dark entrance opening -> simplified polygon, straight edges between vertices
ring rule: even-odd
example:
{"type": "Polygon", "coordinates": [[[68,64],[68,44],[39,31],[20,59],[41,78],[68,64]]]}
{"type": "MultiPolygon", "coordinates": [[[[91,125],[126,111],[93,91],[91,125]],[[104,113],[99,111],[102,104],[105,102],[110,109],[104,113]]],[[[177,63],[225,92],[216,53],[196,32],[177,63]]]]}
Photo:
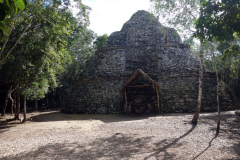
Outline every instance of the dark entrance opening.
{"type": "Polygon", "coordinates": [[[161,90],[159,84],[153,80],[146,74],[141,70],[139,68],[127,82],[121,87],[120,92],[121,95],[124,95],[125,99],[124,112],[129,114],[132,113],[161,113],[162,109],[160,101],[161,90]]]}

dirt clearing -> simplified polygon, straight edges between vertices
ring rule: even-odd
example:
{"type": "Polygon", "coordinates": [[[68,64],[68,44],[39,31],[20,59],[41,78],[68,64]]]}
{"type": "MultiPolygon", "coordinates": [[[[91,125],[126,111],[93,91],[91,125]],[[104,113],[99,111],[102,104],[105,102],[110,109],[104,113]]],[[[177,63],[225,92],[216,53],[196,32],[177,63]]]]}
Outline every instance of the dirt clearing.
{"type": "Polygon", "coordinates": [[[29,113],[28,117],[32,120],[25,123],[13,122],[4,122],[8,117],[0,117],[0,159],[82,159],[86,160],[101,159],[110,159],[114,160],[119,159],[147,159],[151,160],[164,159],[223,159],[240,159],[240,117],[234,115],[234,111],[223,112],[221,116],[221,132],[216,136],[216,121],[217,117],[216,113],[201,114],[199,123],[195,125],[190,124],[193,114],[174,114],[152,115],[93,115],[71,114],[64,114],[57,111],[49,111],[47,112],[29,113]]]}

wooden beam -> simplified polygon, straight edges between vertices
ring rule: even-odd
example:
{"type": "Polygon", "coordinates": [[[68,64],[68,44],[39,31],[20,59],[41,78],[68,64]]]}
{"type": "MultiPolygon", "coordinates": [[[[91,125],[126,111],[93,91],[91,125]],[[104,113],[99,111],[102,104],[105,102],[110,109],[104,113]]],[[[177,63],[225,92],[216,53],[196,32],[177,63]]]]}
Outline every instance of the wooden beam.
{"type": "Polygon", "coordinates": [[[133,88],[140,87],[138,88],[143,87],[151,87],[153,85],[137,85],[135,86],[125,86],[128,88],[133,88]]]}

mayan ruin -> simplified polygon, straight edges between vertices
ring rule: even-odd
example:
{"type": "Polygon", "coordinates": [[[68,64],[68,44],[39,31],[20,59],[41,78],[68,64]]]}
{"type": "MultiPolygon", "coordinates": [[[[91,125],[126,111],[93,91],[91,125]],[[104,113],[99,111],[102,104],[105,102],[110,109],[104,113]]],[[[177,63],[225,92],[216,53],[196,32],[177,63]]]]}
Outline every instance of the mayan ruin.
{"type": "MultiPolygon", "coordinates": [[[[96,55],[92,64],[85,75],[77,81],[74,88],[69,95],[62,110],[64,113],[158,113],[181,112],[194,112],[197,103],[199,76],[199,58],[193,53],[188,45],[182,43],[181,39],[177,32],[172,28],[165,27],[151,14],[146,11],[141,10],[136,12],[123,26],[121,30],[111,34],[108,40],[107,46],[96,51],[96,55]]],[[[201,111],[209,112],[217,110],[216,93],[216,88],[217,84],[216,77],[216,73],[206,71],[204,68],[203,93],[201,111]]],[[[236,108],[237,102],[234,95],[221,80],[220,91],[220,110],[231,110],[236,108]]]]}

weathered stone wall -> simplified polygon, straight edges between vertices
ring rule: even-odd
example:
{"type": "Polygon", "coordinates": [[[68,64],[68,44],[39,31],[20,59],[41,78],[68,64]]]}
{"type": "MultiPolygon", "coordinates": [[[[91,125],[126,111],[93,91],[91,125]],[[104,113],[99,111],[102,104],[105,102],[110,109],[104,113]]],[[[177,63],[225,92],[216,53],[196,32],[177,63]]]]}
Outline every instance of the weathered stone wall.
{"type": "Polygon", "coordinates": [[[108,80],[95,79],[94,81],[82,82],[78,84],[76,84],[74,88],[68,97],[67,101],[65,103],[68,105],[62,109],[63,112],[70,113],[107,113],[107,109],[109,113],[119,113],[121,104],[122,102],[122,96],[118,94],[118,90],[124,82],[120,79],[121,80],[116,80],[117,78],[116,79],[108,80]]]}
{"type": "Polygon", "coordinates": [[[166,76],[173,73],[173,74],[177,73],[182,72],[183,75],[185,73],[190,74],[190,73],[194,74],[199,71],[199,61],[197,57],[193,54],[189,48],[179,48],[169,47],[165,47],[163,48],[158,48],[158,62],[159,71],[161,71],[159,74],[166,76]]]}
{"type": "Polygon", "coordinates": [[[118,49],[108,50],[104,50],[100,52],[96,55],[93,63],[89,70],[87,72],[87,76],[97,77],[102,76],[116,76],[121,75],[123,74],[125,70],[126,58],[125,54],[125,50],[120,48],[121,49],[116,48],[118,49]]]}
{"type": "MultiPolygon", "coordinates": [[[[187,76],[171,76],[167,78],[159,79],[158,83],[159,83],[162,88],[162,94],[161,94],[163,105],[163,112],[194,112],[197,104],[199,78],[197,74],[194,76],[192,75],[191,77],[187,76]]],[[[204,82],[201,108],[201,111],[206,112],[217,111],[217,99],[216,95],[217,83],[215,73],[205,73],[203,81],[204,82]]],[[[224,91],[225,93],[219,91],[220,106],[220,110],[224,111],[225,110],[229,110],[235,108],[237,104],[237,100],[228,88],[227,86],[224,86],[219,89],[224,91]]]]}
{"type": "Polygon", "coordinates": [[[192,78],[186,77],[170,77],[163,79],[159,80],[159,83],[162,88],[162,92],[161,94],[163,105],[163,112],[192,112],[194,109],[196,105],[197,99],[197,95],[198,87],[196,83],[198,82],[198,78],[196,77],[190,77],[192,78]]]}
{"type": "MultiPolygon", "coordinates": [[[[197,104],[199,75],[199,58],[193,53],[188,45],[183,44],[179,35],[174,29],[162,26],[153,15],[145,11],[138,11],[125,23],[120,31],[112,33],[109,37],[107,46],[97,51],[92,65],[89,69],[84,77],[78,82],[66,101],[63,111],[70,113],[107,113],[117,113],[122,110],[125,102],[124,96],[119,95],[119,90],[126,80],[128,80],[137,69],[141,69],[161,86],[162,91],[161,96],[161,102],[163,105],[163,112],[193,112],[197,104]]],[[[216,77],[215,73],[211,73],[204,71],[204,77],[203,88],[202,111],[216,111],[216,77]]],[[[223,83],[220,95],[221,109],[224,110],[234,109],[236,106],[236,98],[223,83]]]]}

